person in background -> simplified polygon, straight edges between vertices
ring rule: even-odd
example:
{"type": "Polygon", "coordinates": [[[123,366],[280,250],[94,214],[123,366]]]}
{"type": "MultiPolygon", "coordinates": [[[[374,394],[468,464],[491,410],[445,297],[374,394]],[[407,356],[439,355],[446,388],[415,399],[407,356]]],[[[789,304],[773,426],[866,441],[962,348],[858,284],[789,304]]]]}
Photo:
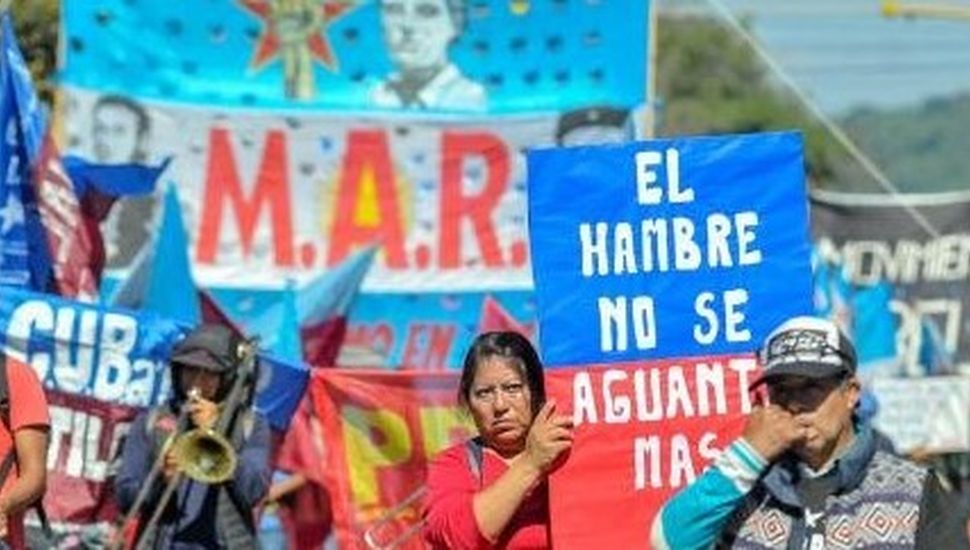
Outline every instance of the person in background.
{"type": "Polygon", "coordinates": [[[464,549],[496,546],[508,549],[549,547],[548,495],[546,477],[572,445],[572,419],[556,413],[556,402],[545,400],[542,367],[535,349],[525,337],[515,332],[488,332],[477,337],[465,357],[457,398],[470,412],[479,433],[478,437],[443,451],[428,464],[427,493],[423,511],[425,540],[434,548],[464,549]]]}
{"type": "Polygon", "coordinates": [[[0,350],[0,418],[0,489],[0,547],[5,546],[18,550],[26,547],[23,520],[23,514],[29,508],[40,503],[46,488],[47,456],[50,428],[48,407],[42,385],[33,369],[25,363],[0,350]]]}
{"type": "Polygon", "coordinates": [[[267,493],[270,479],[269,456],[270,428],[261,415],[250,408],[250,395],[234,411],[220,410],[240,373],[243,339],[225,326],[208,324],[197,328],[174,346],[170,361],[174,395],[166,404],[136,416],[123,448],[120,468],[115,480],[115,492],[120,509],[126,513],[131,510],[158,457],[164,455],[163,474],[139,509],[140,520],[136,537],[152,536],[152,548],[257,548],[253,511],[267,493]],[[149,533],[142,532],[158,505],[164,486],[175,478],[179,468],[170,443],[172,436],[185,430],[178,419],[183,410],[187,414],[189,428],[214,428],[221,414],[235,414],[228,437],[236,451],[237,461],[233,477],[226,482],[215,484],[204,483],[183,477],[177,491],[162,514],[158,528],[149,533]]]}
{"type": "Polygon", "coordinates": [[[954,513],[935,476],[926,469],[877,448],[870,428],[855,415],[860,395],[855,348],[833,322],[815,317],[795,317],[781,324],[767,338],[758,356],[764,372],[751,389],[766,385],[767,400],[755,403],[743,432],[699,478],[671,498],[656,515],[650,532],[654,549],[686,549],[718,547],[807,549],[845,548],[966,548],[959,517],[954,513]]]}

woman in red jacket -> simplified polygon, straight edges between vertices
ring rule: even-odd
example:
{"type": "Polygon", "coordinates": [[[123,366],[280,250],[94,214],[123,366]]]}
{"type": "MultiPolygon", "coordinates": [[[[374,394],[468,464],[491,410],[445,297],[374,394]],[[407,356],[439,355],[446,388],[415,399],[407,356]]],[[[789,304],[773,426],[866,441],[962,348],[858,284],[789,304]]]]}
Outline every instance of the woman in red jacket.
{"type": "Polygon", "coordinates": [[[459,402],[469,410],[479,431],[479,437],[444,451],[429,464],[428,471],[424,537],[434,548],[502,548],[519,549],[548,547],[548,505],[546,476],[556,462],[572,445],[572,422],[569,417],[557,414],[555,402],[546,402],[541,365],[536,351],[526,338],[516,332],[490,332],[478,336],[465,357],[458,396],[459,402]]]}

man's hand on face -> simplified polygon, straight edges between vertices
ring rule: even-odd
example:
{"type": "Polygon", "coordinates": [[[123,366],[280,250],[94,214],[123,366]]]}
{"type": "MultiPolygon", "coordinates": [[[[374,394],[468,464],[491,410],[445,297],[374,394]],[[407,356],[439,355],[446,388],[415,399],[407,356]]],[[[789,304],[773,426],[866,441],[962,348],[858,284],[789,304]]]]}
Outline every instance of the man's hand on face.
{"type": "Polygon", "coordinates": [[[769,462],[773,462],[794,446],[806,439],[807,431],[806,427],[798,422],[793,414],[775,404],[766,404],[756,401],[748,418],[742,436],[759,454],[769,462]]]}

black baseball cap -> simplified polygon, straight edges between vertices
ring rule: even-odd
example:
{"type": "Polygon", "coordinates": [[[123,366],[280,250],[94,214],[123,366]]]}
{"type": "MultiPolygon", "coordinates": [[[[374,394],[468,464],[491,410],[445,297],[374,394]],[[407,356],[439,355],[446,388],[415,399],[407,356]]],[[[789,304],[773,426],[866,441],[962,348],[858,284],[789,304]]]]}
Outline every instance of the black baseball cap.
{"type": "Polygon", "coordinates": [[[242,337],[226,326],[215,324],[203,324],[192,331],[182,340],[177,343],[173,348],[170,361],[174,366],[188,366],[206,370],[217,373],[223,373],[235,370],[241,356],[242,337]]]}
{"type": "Polygon", "coordinates": [[[822,318],[807,316],[800,316],[789,319],[780,325],[768,336],[759,352],[759,361],[763,374],[751,385],[751,389],[782,376],[800,376],[819,379],[840,377],[855,374],[857,365],[857,356],[854,346],[834,322],[822,318]]]}

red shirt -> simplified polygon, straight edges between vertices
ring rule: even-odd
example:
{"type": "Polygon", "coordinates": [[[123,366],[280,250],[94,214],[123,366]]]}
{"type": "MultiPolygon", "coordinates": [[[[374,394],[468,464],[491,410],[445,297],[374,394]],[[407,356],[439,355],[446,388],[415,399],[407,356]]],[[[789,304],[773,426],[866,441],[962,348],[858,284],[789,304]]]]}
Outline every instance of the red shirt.
{"type": "MultiPolygon", "coordinates": [[[[466,549],[488,548],[492,547],[480,532],[474,517],[472,502],[475,493],[497,480],[509,467],[498,455],[486,450],[483,454],[483,479],[481,484],[470,468],[465,443],[451,447],[438,455],[428,464],[427,490],[424,515],[427,521],[424,530],[425,539],[433,548],[466,549]]],[[[503,532],[495,547],[519,550],[548,548],[548,495],[547,486],[544,482],[527,495],[503,532]]]]}
{"type": "MultiPolygon", "coordinates": [[[[13,432],[25,427],[34,426],[49,426],[48,407],[42,386],[35,372],[27,365],[7,355],[6,363],[10,408],[10,427],[13,432]]],[[[23,513],[11,515],[7,518],[8,536],[6,542],[14,549],[24,548],[23,513]]],[[[0,422],[0,461],[13,449],[13,439],[11,433],[3,422],[0,422]]],[[[10,490],[18,476],[17,466],[15,462],[0,491],[0,497],[10,490]]]]}

